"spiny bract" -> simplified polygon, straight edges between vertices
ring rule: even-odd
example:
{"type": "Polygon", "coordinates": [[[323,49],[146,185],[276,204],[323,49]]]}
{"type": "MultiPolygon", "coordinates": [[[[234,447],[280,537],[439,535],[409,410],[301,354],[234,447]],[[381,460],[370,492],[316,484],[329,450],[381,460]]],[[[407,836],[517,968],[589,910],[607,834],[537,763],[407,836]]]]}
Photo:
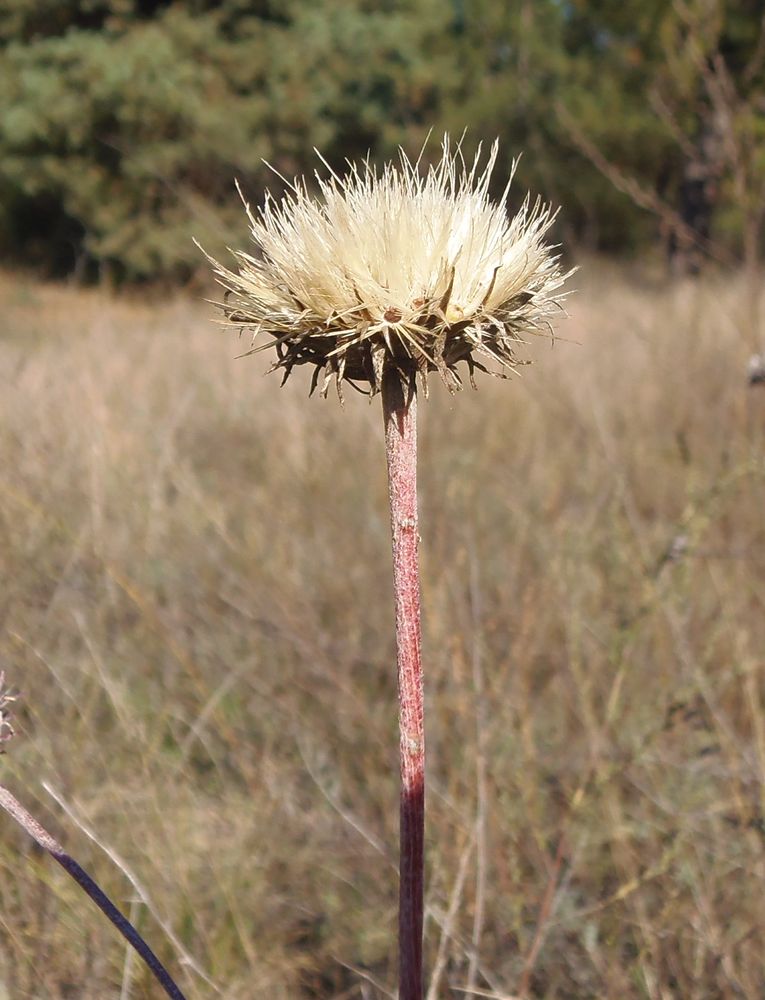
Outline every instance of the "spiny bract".
{"type": "Polygon", "coordinates": [[[380,390],[384,370],[397,372],[409,384],[416,373],[426,391],[428,372],[437,371],[451,391],[462,386],[456,365],[464,360],[472,385],[474,370],[488,371],[483,362],[498,362],[500,375],[518,364],[514,349],[526,333],[550,328],[550,316],[561,304],[556,292],[565,280],[556,253],[544,240],[555,216],[550,207],[526,197],[518,213],[509,220],[505,209],[510,181],[496,204],[489,199],[489,184],[499,148],[496,140],[482,169],[480,146],[471,165],[466,164],[459,146],[454,150],[445,136],[439,163],[425,168],[401,151],[399,164],[387,163],[380,173],[369,161],[351,165],[342,179],[330,170],[328,180],[317,176],[320,198],[312,198],[303,179],[296,180],[278,203],[269,192],[255,214],[245,204],[257,253],[234,252],[238,268],[232,271],[210,257],[219,281],[228,290],[224,310],[228,323],[254,331],[252,353],[275,344],[277,359],[271,369],[283,369],[285,381],[296,365],[314,365],[312,393],[324,371],[321,391],[325,395],[334,376],[339,390],[344,379],[375,394],[380,390]],[[259,343],[262,333],[274,339],[259,343]]]}

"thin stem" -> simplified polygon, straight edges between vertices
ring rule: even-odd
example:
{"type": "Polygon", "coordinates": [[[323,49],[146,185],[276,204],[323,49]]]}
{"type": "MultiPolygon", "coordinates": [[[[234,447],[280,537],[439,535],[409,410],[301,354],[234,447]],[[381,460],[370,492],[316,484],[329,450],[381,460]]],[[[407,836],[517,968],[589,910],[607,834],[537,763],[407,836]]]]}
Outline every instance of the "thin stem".
{"type": "Polygon", "coordinates": [[[413,378],[406,393],[396,372],[384,374],[382,389],[392,535],[399,704],[400,763],[401,784],[400,803],[399,961],[399,1000],[423,1000],[422,948],[424,891],[424,819],[425,765],[423,683],[420,647],[421,643],[416,470],[416,390],[413,378]]]}
{"type": "Polygon", "coordinates": [[[97,905],[144,961],[171,1000],[185,1000],[184,996],[158,958],[130,922],[117,908],[91,877],[38,822],[16,799],[6,788],[0,786],[0,806],[35,840],[37,844],[51,855],[97,905]]]}
{"type": "Polygon", "coordinates": [[[480,954],[480,948],[484,925],[487,884],[487,746],[488,725],[483,666],[483,646],[481,596],[480,580],[475,546],[471,546],[470,569],[470,602],[473,634],[472,669],[476,708],[475,712],[476,732],[476,856],[474,917],[471,940],[471,951],[466,986],[470,989],[476,986],[480,954]]]}

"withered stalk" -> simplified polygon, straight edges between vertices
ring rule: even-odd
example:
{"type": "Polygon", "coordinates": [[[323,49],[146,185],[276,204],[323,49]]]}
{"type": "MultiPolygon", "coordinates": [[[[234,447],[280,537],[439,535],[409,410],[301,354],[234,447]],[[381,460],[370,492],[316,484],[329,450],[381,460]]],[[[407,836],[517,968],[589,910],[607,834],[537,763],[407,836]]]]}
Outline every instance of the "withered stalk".
{"type": "Polygon", "coordinates": [[[420,594],[418,561],[416,391],[413,373],[407,387],[397,372],[385,372],[382,389],[392,535],[398,680],[401,790],[400,796],[399,965],[399,1000],[422,1000],[423,994],[424,824],[425,760],[423,686],[421,655],[420,594]]]}
{"type": "Polygon", "coordinates": [[[0,786],[0,807],[19,824],[40,847],[50,854],[101,910],[144,961],[171,1000],[185,1000],[184,996],[162,963],[131,923],[118,909],[93,879],[64,849],[18,801],[5,787],[0,786]]]}

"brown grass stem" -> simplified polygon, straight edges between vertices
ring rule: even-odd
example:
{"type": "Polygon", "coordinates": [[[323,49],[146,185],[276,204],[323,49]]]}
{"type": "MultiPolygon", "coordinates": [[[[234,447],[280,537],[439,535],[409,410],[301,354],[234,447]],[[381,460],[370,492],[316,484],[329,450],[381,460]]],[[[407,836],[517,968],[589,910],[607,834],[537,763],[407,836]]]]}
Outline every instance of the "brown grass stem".
{"type": "Polygon", "coordinates": [[[0,785],[0,805],[35,841],[44,850],[50,854],[101,910],[144,961],[171,1000],[185,1000],[184,996],[162,963],[131,923],[117,908],[94,880],[64,849],[18,801],[6,788],[0,785]]]}
{"type": "Polygon", "coordinates": [[[400,775],[399,972],[399,1000],[423,1000],[422,948],[424,892],[424,850],[425,762],[423,684],[421,652],[420,599],[418,558],[416,392],[413,376],[407,390],[398,375],[394,373],[383,377],[383,403],[392,536],[399,707],[400,775]]]}

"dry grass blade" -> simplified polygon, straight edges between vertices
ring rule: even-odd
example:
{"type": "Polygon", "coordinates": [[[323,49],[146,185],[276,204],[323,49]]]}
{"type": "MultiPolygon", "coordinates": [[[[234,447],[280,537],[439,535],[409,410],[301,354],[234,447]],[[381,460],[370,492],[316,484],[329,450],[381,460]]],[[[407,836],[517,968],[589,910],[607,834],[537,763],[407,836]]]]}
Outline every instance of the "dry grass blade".
{"type": "Polygon", "coordinates": [[[488,1000],[523,1000],[523,997],[515,994],[506,994],[474,988],[452,986],[451,989],[456,992],[471,996],[475,996],[485,998],[488,1000]]]}
{"type": "Polygon", "coordinates": [[[98,907],[141,957],[171,1000],[185,1000],[184,995],[161,962],[130,922],[117,908],[93,879],[63,848],[18,801],[5,787],[0,786],[0,807],[24,829],[26,833],[62,867],[98,907]]]}
{"type": "Polygon", "coordinates": [[[169,923],[158,910],[145,886],[138,878],[123,858],[112,848],[100,839],[90,825],[85,822],[57,790],[49,782],[43,782],[42,786],[78,828],[83,833],[103,852],[122,873],[136,892],[140,901],[147,909],[179,955],[182,962],[186,965],[209,986],[217,993],[222,993],[220,987],[216,984],[188,951],[169,923]]]}

